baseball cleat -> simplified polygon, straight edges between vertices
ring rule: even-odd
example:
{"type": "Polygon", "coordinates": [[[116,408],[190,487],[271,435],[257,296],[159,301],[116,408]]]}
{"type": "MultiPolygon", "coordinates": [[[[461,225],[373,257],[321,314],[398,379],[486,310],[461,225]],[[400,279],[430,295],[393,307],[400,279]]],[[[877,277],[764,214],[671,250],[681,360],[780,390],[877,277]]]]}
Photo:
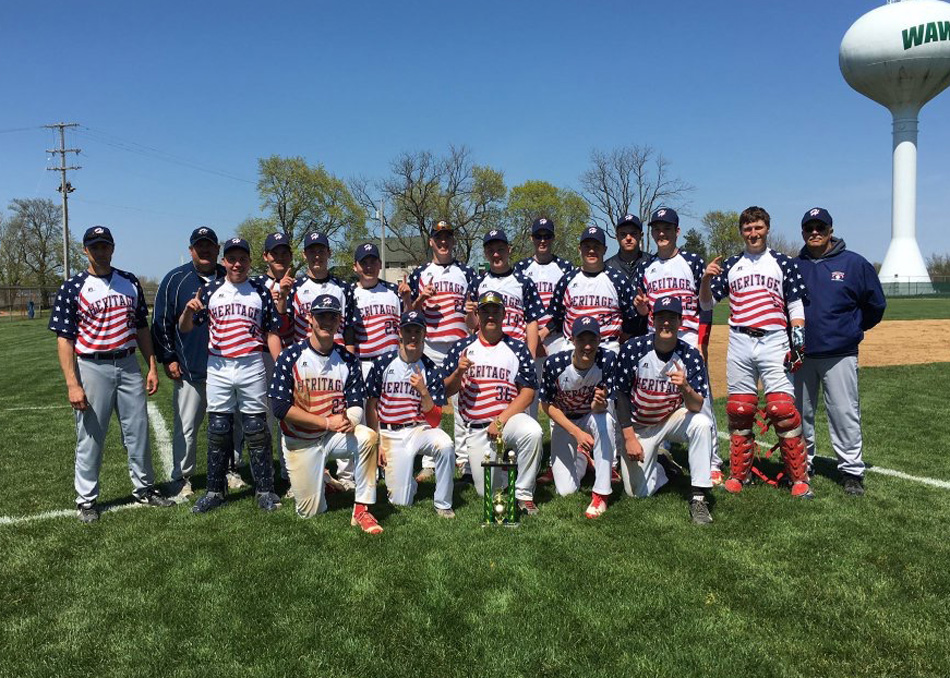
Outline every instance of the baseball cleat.
{"type": "Polygon", "coordinates": [[[713,469],[711,472],[711,480],[714,487],[723,485],[724,479],[723,475],[721,470],[717,469],[713,469]]]}
{"type": "Polygon", "coordinates": [[[351,526],[358,526],[364,532],[370,534],[379,534],[383,532],[383,528],[378,523],[375,517],[371,514],[369,510],[365,508],[358,513],[354,510],[351,520],[351,526]]]}
{"type": "Polygon", "coordinates": [[[93,503],[92,504],[77,507],[77,516],[80,521],[85,524],[90,524],[99,520],[100,514],[97,504],[93,503]]]}
{"type": "Polygon", "coordinates": [[[689,509],[691,520],[694,524],[704,525],[712,523],[713,519],[710,512],[708,504],[704,497],[695,497],[690,500],[689,509]]]}
{"type": "Polygon", "coordinates": [[[237,471],[228,471],[226,476],[227,482],[227,486],[229,490],[238,490],[246,488],[247,484],[237,471]]]}
{"type": "Polygon", "coordinates": [[[728,492],[735,494],[740,493],[745,483],[734,477],[731,477],[723,483],[723,488],[728,492]]]}
{"type": "Polygon", "coordinates": [[[174,501],[165,497],[155,488],[150,488],[142,495],[135,497],[135,501],[140,504],[156,507],[160,507],[164,508],[176,505],[174,501]]]}
{"type": "Polygon", "coordinates": [[[684,474],[682,467],[666,452],[661,451],[661,453],[657,455],[657,461],[664,470],[669,480],[673,481],[683,476],[684,474]]]}
{"type": "Polygon", "coordinates": [[[456,517],[455,511],[451,508],[437,508],[435,509],[437,516],[448,519],[452,519],[456,517]]]}
{"type": "Polygon", "coordinates": [[[292,487],[288,487],[287,491],[283,494],[283,499],[292,500],[295,498],[294,492],[292,487]]]}
{"type": "Polygon", "coordinates": [[[596,519],[605,513],[607,509],[607,501],[603,496],[597,493],[592,493],[592,499],[584,514],[587,519],[596,519]]]}
{"type": "Polygon", "coordinates": [[[527,515],[536,515],[540,512],[533,500],[517,500],[517,508],[521,511],[527,515]]]}
{"type": "Polygon", "coordinates": [[[553,472],[550,466],[537,476],[536,483],[539,485],[545,485],[550,484],[554,482],[553,472]]]}
{"type": "Polygon", "coordinates": [[[416,483],[421,483],[433,480],[435,476],[435,472],[433,468],[423,468],[415,477],[416,483]]]}
{"type": "Polygon", "coordinates": [[[258,507],[263,510],[268,512],[277,510],[282,506],[279,498],[274,492],[258,492],[256,496],[258,507]]]}
{"type": "Polygon", "coordinates": [[[791,496],[804,499],[813,499],[815,495],[811,491],[809,483],[802,481],[794,482],[791,488],[791,496]]]}
{"type": "Polygon", "coordinates": [[[192,512],[196,514],[206,513],[222,506],[225,502],[223,493],[213,492],[206,492],[195,504],[192,508],[192,512]]]}
{"type": "Polygon", "coordinates": [[[325,490],[327,495],[344,492],[344,486],[332,476],[328,470],[324,470],[324,484],[325,490]]]}
{"type": "Polygon", "coordinates": [[[844,477],[843,485],[845,493],[852,496],[863,496],[865,493],[865,489],[862,477],[848,474],[847,473],[844,477]]]}

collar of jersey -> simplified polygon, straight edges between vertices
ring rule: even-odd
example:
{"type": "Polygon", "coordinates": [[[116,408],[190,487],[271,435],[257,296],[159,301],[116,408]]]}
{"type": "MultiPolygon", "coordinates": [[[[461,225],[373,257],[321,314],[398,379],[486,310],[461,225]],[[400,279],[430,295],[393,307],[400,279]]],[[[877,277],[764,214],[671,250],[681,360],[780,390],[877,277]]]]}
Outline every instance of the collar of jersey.
{"type": "Polygon", "coordinates": [[[490,277],[499,278],[510,276],[514,273],[514,267],[509,267],[508,271],[500,274],[496,274],[489,269],[488,273],[490,277]]]}
{"type": "Polygon", "coordinates": [[[498,344],[502,343],[506,335],[502,334],[501,338],[494,344],[488,343],[483,340],[481,335],[479,332],[476,336],[479,343],[484,346],[489,347],[497,346],[498,344]]]}

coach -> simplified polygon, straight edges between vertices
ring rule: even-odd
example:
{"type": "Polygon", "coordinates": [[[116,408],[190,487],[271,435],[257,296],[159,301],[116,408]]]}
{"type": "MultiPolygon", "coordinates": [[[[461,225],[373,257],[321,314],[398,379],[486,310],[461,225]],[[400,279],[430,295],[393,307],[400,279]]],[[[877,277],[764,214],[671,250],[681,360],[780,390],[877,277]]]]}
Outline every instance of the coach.
{"type": "Polygon", "coordinates": [[[796,260],[808,292],[805,308],[805,357],[802,367],[794,373],[795,396],[802,418],[810,469],[815,455],[815,414],[819,385],[823,388],[831,439],[846,494],[864,495],[864,469],[857,372],[858,347],[866,331],[878,324],[883,316],[886,304],[881,285],[873,266],[863,257],[846,249],[844,240],[833,237],[833,219],[825,208],[812,208],[802,218],[802,234],[805,244],[796,260]]]}

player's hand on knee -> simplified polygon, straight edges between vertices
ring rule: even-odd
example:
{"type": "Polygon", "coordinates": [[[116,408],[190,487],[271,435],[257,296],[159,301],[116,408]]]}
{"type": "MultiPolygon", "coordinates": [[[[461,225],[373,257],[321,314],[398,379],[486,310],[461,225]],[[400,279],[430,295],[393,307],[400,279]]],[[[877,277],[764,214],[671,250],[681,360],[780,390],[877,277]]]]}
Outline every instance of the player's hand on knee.
{"type": "Polygon", "coordinates": [[[327,421],[327,430],[335,432],[346,432],[346,428],[352,425],[351,424],[344,414],[333,414],[325,418],[327,421]]]}
{"type": "Polygon", "coordinates": [[[589,454],[593,451],[594,445],[594,438],[590,433],[580,430],[574,437],[579,451],[589,454]]]}
{"type": "Polygon", "coordinates": [[[627,456],[631,461],[642,462],[644,458],[643,448],[638,439],[634,435],[634,437],[625,441],[625,451],[627,456]]]}
{"type": "Polygon", "coordinates": [[[487,434],[491,440],[496,440],[501,437],[504,426],[501,424],[500,419],[496,419],[491,422],[487,429],[487,434]]]}
{"type": "Polygon", "coordinates": [[[74,409],[82,411],[88,408],[88,403],[83,387],[76,385],[78,386],[69,387],[68,392],[68,397],[71,405],[74,409]]]}
{"type": "Polygon", "coordinates": [[[179,362],[172,362],[163,366],[167,377],[174,380],[180,380],[182,376],[179,362]]]}

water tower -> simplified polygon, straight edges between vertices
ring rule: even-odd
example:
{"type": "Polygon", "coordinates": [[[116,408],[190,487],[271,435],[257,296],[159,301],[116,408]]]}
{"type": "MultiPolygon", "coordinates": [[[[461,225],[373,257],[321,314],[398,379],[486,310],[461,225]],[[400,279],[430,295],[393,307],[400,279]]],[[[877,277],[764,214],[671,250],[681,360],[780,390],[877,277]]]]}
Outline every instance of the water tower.
{"type": "Polygon", "coordinates": [[[857,20],[845,34],[839,50],[839,65],[844,78],[852,88],[889,109],[893,119],[892,238],[879,274],[882,283],[898,283],[896,291],[925,288],[930,292],[930,279],[916,239],[916,186],[918,115],[921,108],[950,84],[950,3],[934,0],[903,0],[878,7],[857,20]]]}

